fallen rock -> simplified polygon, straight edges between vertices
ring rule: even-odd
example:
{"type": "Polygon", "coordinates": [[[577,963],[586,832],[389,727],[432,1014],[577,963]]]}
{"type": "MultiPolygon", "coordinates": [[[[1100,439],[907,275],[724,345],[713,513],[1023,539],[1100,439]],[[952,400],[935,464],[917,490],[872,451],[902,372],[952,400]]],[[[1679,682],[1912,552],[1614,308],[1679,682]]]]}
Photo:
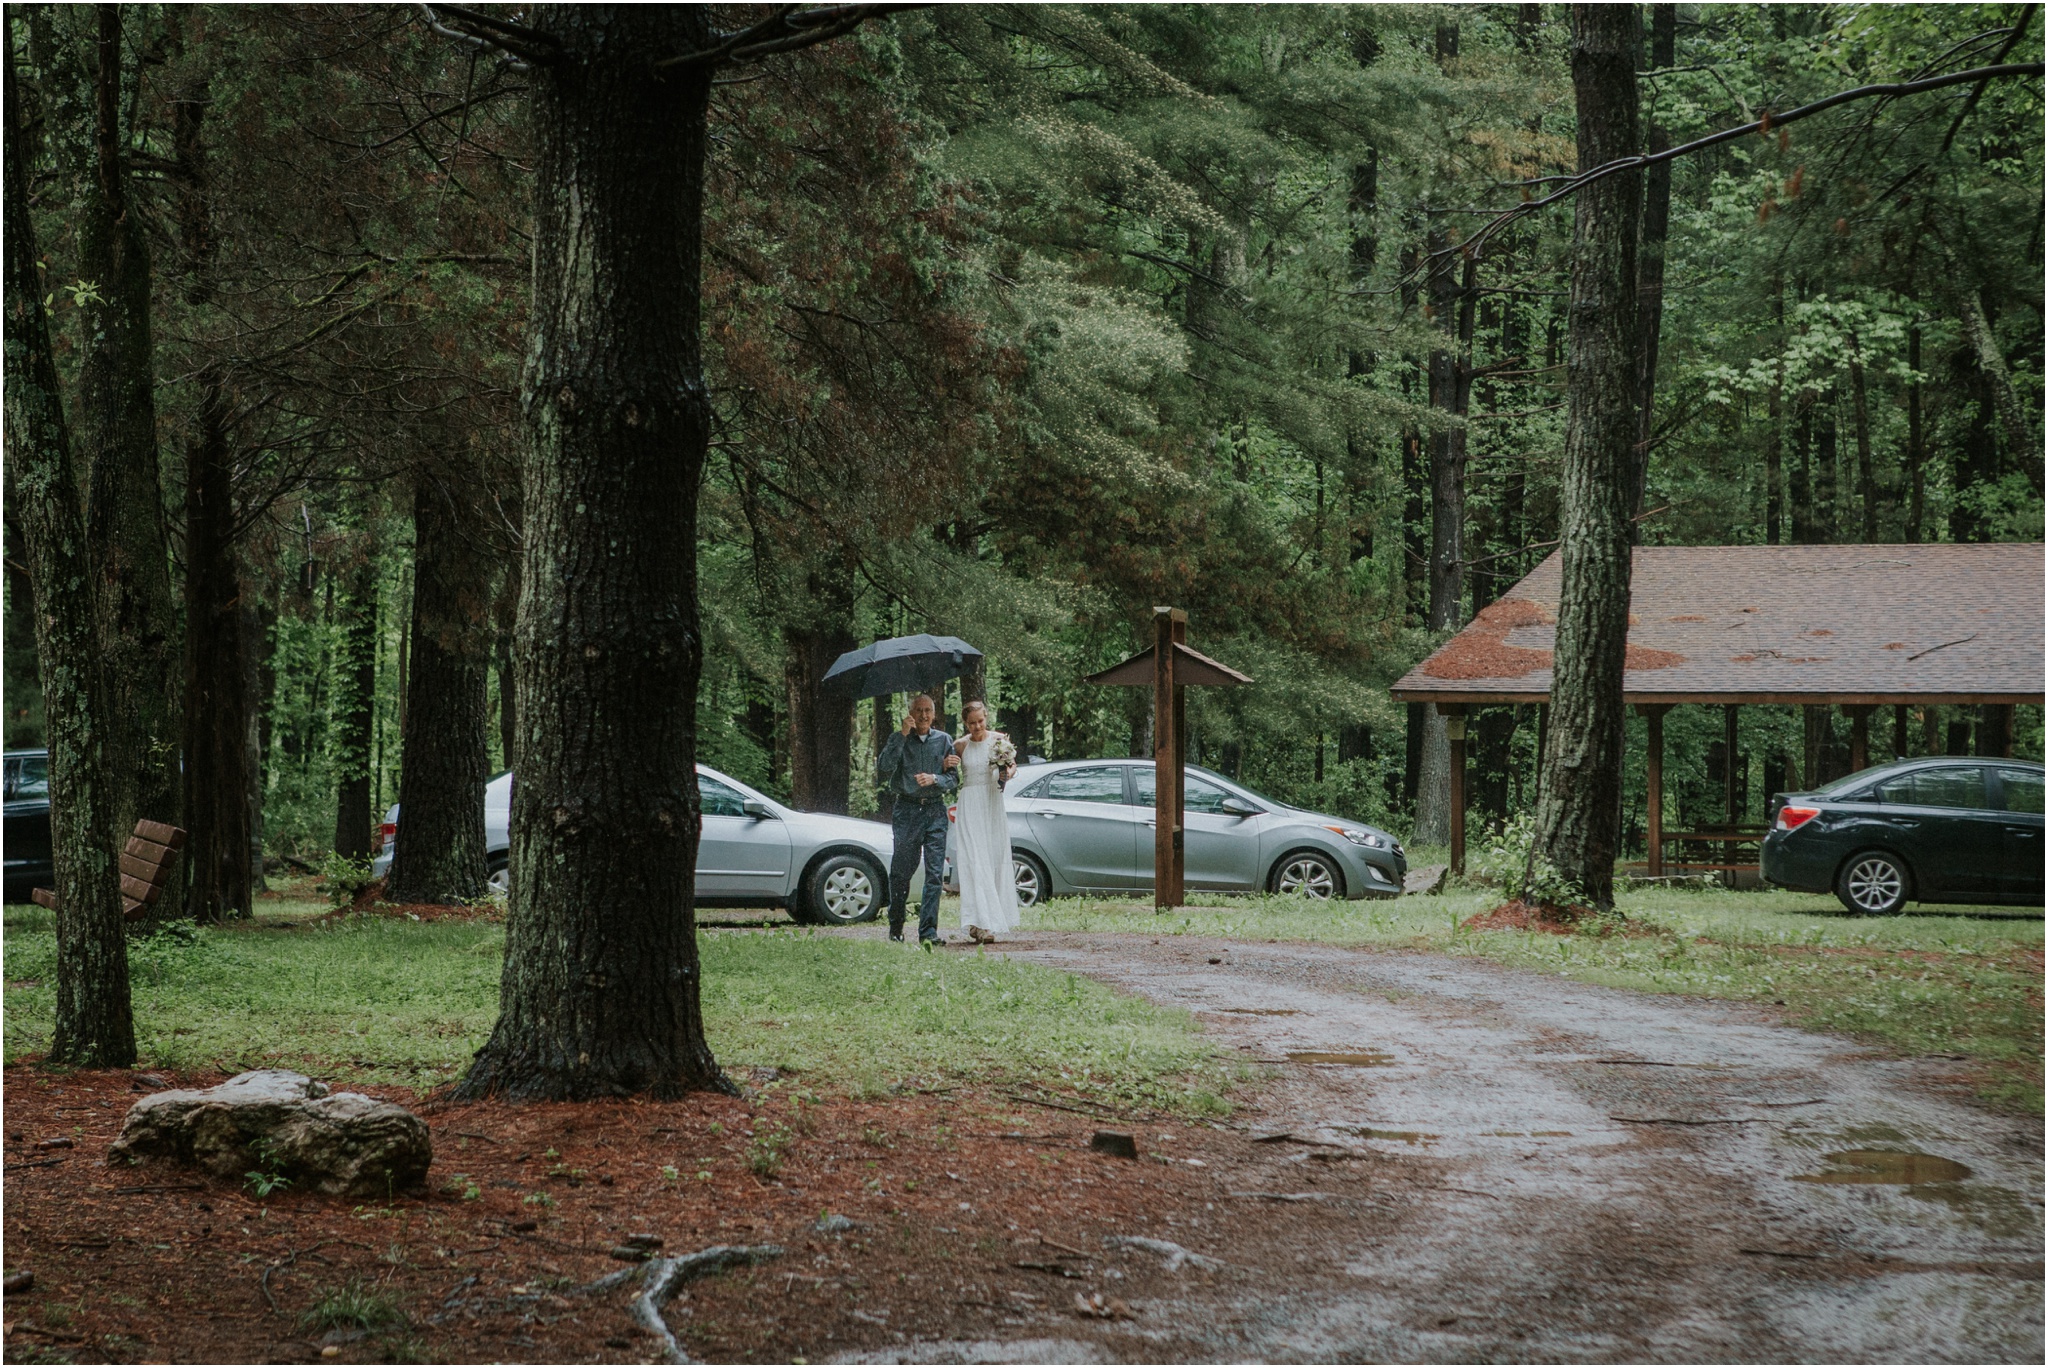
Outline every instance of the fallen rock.
{"type": "Polygon", "coordinates": [[[1403,889],[1405,894],[1438,894],[1442,892],[1449,874],[1449,866],[1444,864],[1425,866],[1412,869],[1405,875],[1403,889]]]}
{"type": "Polygon", "coordinates": [[[1093,1133],[1090,1143],[1091,1150],[1135,1161],[1138,1157],[1135,1137],[1128,1134],[1102,1130],[1093,1133]]]}
{"type": "Polygon", "coordinates": [[[283,1176],[297,1189],[331,1195],[384,1195],[422,1182],[432,1160],[432,1142],[426,1123],[403,1107],[358,1093],[331,1093],[325,1085],[287,1070],[259,1070],[243,1073],[214,1088],[173,1090],[149,1095],[132,1106],[108,1158],[133,1164],[157,1157],[195,1165],[218,1177],[239,1181],[252,1169],[283,1176]]]}

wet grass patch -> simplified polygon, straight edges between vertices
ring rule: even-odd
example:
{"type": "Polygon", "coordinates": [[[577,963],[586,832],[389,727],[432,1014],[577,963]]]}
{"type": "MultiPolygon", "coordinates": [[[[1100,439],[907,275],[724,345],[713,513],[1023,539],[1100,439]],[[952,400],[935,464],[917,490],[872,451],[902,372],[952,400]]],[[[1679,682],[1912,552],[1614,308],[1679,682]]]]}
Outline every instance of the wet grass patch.
{"type": "MultiPolygon", "coordinates": [[[[903,1088],[941,1089],[960,1082],[1035,1087],[1117,1108],[1152,1107],[1178,1112],[1219,1113],[1236,1076],[1187,1014],[1115,992],[1080,976],[980,953],[928,954],[903,944],[786,927],[702,935],[705,1022],[715,1056],[744,1082],[757,1067],[791,1075],[804,1086],[867,1096],[903,1088]]],[[[255,921],[217,929],[180,926],[130,944],[131,981],[142,1066],[186,1070],[286,1067],[323,1077],[426,1089],[455,1079],[487,1037],[496,1016],[505,937],[502,924],[363,916],[328,917],[267,903],[255,921]]],[[[47,1050],[55,1007],[55,941],[49,912],[11,905],[5,913],[5,1056],[9,1062],[47,1050]]]]}

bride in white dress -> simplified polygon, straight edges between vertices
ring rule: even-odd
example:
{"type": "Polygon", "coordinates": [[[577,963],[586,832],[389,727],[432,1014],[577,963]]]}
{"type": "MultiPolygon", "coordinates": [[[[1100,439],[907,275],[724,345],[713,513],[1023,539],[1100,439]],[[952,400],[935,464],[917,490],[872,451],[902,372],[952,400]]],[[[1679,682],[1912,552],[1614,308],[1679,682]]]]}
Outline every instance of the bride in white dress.
{"type": "Polygon", "coordinates": [[[955,827],[954,862],[960,890],[960,920],[973,941],[992,944],[996,933],[1013,931],[1020,922],[1014,868],[1001,781],[1006,781],[1012,770],[997,770],[989,757],[998,734],[989,729],[986,705],[978,701],[965,704],[962,717],[968,734],[955,744],[961,763],[955,827]]]}

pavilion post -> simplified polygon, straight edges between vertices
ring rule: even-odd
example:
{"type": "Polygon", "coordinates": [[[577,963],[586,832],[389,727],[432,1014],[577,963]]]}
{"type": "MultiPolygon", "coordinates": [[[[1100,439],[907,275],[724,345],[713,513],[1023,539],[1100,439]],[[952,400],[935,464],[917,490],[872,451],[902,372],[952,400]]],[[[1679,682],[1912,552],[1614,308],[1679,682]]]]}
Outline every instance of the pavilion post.
{"type": "MultiPolygon", "coordinates": [[[[1738,705],[1728,703],[1724,708],[1724,781],[1725,821],[1732,837],[1739,823],[1741,807],[1736,768],[1738,737],[1738,705]]],[[[1722,881],[1730,888],[1735,887],[1736,875],[1733,869],[1737,854],[1737,843],[1732,839],[1724,844],[1722,862],[1730,867],[1722,873],[1722,881]]]]}
{"type": "Polygon", "coordinates": [[[1893,710],[1893,750],[1895,759],[1907,758],[1908,746],[1908,710],[1905,704],[1895,704],[1893,710]]]}
{"type": "Polygon", "coordinates": [[[1449,775],[1450,799],[1450,867],[1452,872],[1462,875],[1465,870],[1466,786],[1466,719],[1463,704],[1437,704],[1439,711],[1443,714],[1450,752],[1449,775]]]}
{"type": "Polygon", "coordinates": [[[1669,705],[1639,705],[1639,710],[1646,719],[1647,735],[1646,786],[1647,872],[1650,877],[1660,877],[1664,871],[1662,843],[1663,825],[1663,716],[1669,705]]]}
{"type": "Polygon", "coordinates": [[[1167,607],[1154,607],[1155,913],[1179,906],[1183,900],[1184,864],[1183,794],[1184,790],[1184,700],[1176,679],[1176,644],[1186,642],[1186,611],[1167,607]]]}
{"type": "Polygon", "coordinates": [[[1872,705],[1864,704],[1843,705],[1843,710],[1850,718],[1850,772],[1855,773],[1869,767],[1869,723],[1872,705]]]}

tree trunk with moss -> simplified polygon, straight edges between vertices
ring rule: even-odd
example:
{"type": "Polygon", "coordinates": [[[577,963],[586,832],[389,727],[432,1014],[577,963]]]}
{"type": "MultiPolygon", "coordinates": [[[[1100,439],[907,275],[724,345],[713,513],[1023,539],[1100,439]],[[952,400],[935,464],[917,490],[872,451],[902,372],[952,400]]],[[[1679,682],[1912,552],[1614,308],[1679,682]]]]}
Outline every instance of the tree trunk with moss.
{"type": "Polygon", "coordinates": [[[45,700],[49,769],[51,841],[56,889],[57,1001],[50,1061],[103,1068],[128,1065],[137,1058],[105,752],[105,689],[95,625],[93,586],[72,467],[72,455],[43,306],[10,41],[4,82],[5,156],[5,457],[31,585],[40,682],[45,700]]]}
{"type": "MultiPolygon", "coordinates": [[[[1623,688],[1632,557],[1630,519],[1636,434],[1637,354],[1636,250],[1641,201],[1641,173],[1632,171],[1598,180],[1577,196],[1572,265],[1568,419],[1561,492],[1562,585],[1556,640],[1552,712],[1538,822],[1539,849],[1596,909],[1610,907],[1619,822],[1624,732],[1623,688]]],[[[1572,11],[1571,62],[1576,99],[1578,165],[1588,169],[1637,152],[1639,16],[1635,6],[1579,4],[1572,11]]]]}
{"type": "MultiPolygon", "coordinates": [[[[151,319],[152,266],[143,227],[129,199],[119,112],[122,87],[122,29],[119,5],[98,6],[92,177],[79,223],[79,274],[98,288],[83,304],[83,345],[78,377],[79,444],[84,461],[85,532],[88,561],[95,569],[98,637],[108,685],[109,804],[114,831],[125,834],[139,817],[179,825],[177,639],[160,480],[151,319]]],[[[169,916],[181,905],[172,885],[158,911],[169,916]]]]}

